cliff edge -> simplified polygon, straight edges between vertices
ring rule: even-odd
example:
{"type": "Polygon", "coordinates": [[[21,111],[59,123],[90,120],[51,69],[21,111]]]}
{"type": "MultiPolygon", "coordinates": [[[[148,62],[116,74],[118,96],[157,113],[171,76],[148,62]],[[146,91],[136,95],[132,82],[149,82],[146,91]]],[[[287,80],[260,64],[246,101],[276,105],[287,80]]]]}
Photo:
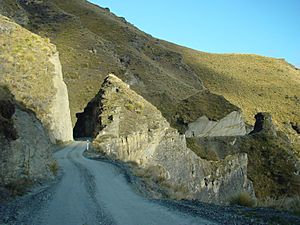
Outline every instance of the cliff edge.
{"type": "Polygon", "coordinates": [[[52,143],[60,142],[64,142],[72,140],[72,125],[70,115],[68,95],[67,88],[63,80],[61,67],[58,53],[54,45],[50,44],[48,39],[44,39],[23,28],[7,18],[0,15],[0,81],[0,85],[7,86],[18,101],[27,108],[33,111],[48,131],[52,143]]]}
{"type": "Polygon", "coordinates": [[[198,199],[208,202],[224,203],[228,202],[231,197],[240,192],[248,192],[254,197],[254,193],[251,181],[247,179],[247,166],[248,160],[246,154],[237,154],[226,157],[223,161],[213,162],[202,159],[189,149],[186,146],[185,136],[178,133],[178,131],[171,127],[159,110],[135,92],[125,83],[120,79],[114,75],[110,74],[103,83],[99,92],[92,101],[88,104],[88,110],[78,115],[80,121],[86,121],[86,119],[82,120],[79,117],[90,118],[90,122],[79,123],[75,124],[84,132],[86,124],[90,126],[95,120],[97,124],[93,124],[94,130],[90,133],[95,135],[93,146],[108,157],[127,162],[133,162],[145,172],[141,176],[149,175],[163,186],[167,187],[171,197],[193,199],[198,199]]]}

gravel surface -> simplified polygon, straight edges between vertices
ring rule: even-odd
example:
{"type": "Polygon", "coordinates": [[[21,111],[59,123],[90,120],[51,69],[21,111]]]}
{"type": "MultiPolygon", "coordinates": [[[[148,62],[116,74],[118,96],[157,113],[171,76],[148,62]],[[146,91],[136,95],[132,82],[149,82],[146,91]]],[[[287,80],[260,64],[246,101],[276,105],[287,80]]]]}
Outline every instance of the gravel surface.
{"type": "Polygon", "coordinates": [[[92,160],[82,156],[86,146],[84,142],[75,142],[62,150],[56,152],[55,156],[59,163],[61,168],[60,174],[56,180],[46,185],[34,188],[30,193],[11,202],[4,204],[0,204],[0,225],[8,224],[25,225],[90,225],[98,224],[111,225],[178,225],[211,224],[300,224],[300,218],[287,213],[268,209],[255,209],[240,207],[228,207],[192,201],[152,200],[136,193],[142,193],[140,186],[144,185],[138,185],[139,179],[132,176],[126,165],[116,162],[110,162],[106,160],[92,160]]]}

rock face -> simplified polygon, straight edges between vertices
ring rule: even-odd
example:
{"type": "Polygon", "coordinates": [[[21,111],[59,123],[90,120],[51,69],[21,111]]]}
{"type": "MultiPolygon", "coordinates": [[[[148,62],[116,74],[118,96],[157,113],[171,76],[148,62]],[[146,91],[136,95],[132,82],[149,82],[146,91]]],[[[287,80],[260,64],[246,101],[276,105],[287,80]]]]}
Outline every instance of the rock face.
{"type": "Polygon", "coordinates": [[[255,115],[255,117],[256,121],[254,126],[254,130],[249,134],[261,133],[272,136],[277,136],[276,130],[274,124],[273,124],[271,115],[269,113],[261,112],[255,115]]]}
{"type": "Polygon", "coordinates": [[[249,134],[242,136],[230,136],[208,137],[194,137],[187,140],[197,143],[199,147],[198,155],[208,155],[207,153],[220,159],[224,159],[229,155],[240,153],[247,153],[249,157],[248,171],[248,175],[251,179],[253,183],[256,195],[259,198],[269,198],[267,197],[277,198],[281,196],[296,196],[300,194],[300,172],[300,166],[298,158],[293,153],[293,147],[290,141],[285,134],[279,131],[276,132],[276,129],[272,122],[271,114],[267,113],[258,113],[255,117],[256,121],[254,130],[249,134]]]}
{"type": "Polygon", "coordinates": [[[52,157],[52,145],[47,133],[40,122],[33,113],[25,109],[13,101],[12,96],[8,97],[7,90],[0,87],[0,122],[1,120],[0,129],[0,185],[7,185],[21,179],[28,179],[32,180],[39,179],[43,179],[51,177],[50,166],[54,161],[52,157]],[[9,109],[9,113],[7,113],[7,109],[9,109]],[[2,94],[6,91],[5,95],[2,94]]]}
{"type": "Polygon", "coordinates": [[[234,111],[232,112],[222,119],[218,121],[213,121],[209,120],[206,116],[203,116],[197,119],[195,122],[188,124],[188,128],[190,128],[185,132],[186,137],[196,137],[219,136],[241,136],[246,134],[246,127],[241,112],[234,111]]]}
{"type": "Polygon", "coordinates": [[[0,15],[0,80],[0,84],[7,86],[14,96],[16,100],[35,113],[37,117],[46,128],[52,142],[64,142],[72,140],[72,126],[70,116],[68,96],[67,89],[62,77],[62,73],[58,55],[55,46],[49,43],[49,40],[42,38],[28,31],[5,17],[0,15]]]}
{"type": "Polygon", "coordinates": [[[50,115],[52,115],[52,120],[50,124],[50,130],[53,135],[54,139],[63,142],[73,140],[72,133],[72,124],[70,114],[68,95],[67,87],[63,80],[62,69],[59,58],[58,52],[56,52],[48,59],[54,66],[54,71],[52,80],[54,88],[56,89],[56,93],[52,101],[52,105],[50,109],[50,115]]]}
{"type": "Polygon", "coordinates": [[[178,133],[177,130],[173,129],[162,115],[159,110],[129,88],[129,86],[113,75],[109,75],[105,80],[100,91],[92,101],[99,110],[93,110],[98,121],[100,130],[93,143],[94,147],[109,157],[127,162],[134,162],[146,171],[151,171],[152,176],[161,182],[161,185],[168,186],[170,191],[173,190],[173,193],[181,193],[182,198],[199,199],[209,202],[225,203],[234,195],[242,191],[246,191],[253,195],[252,183],[247,178],[247,154],[237,154],[232,156],[228,156],[225,160],[217,162],[210,162],[202,159],[186,147],[185,136],[178,133]]]}
{"type": "Polygon", "coordinates": [[[298,134],[300,134],[300,124],[299,124],[295,122],[292,122],[290,123],[292,127],[296,132],[298,134]]]}

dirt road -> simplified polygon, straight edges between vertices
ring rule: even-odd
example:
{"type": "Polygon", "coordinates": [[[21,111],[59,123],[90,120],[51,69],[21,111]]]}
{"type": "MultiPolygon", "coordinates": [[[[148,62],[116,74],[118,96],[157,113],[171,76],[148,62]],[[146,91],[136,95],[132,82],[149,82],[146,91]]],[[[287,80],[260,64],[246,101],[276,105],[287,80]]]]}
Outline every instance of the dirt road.
{"type": "Polygon", "coordinates": [[[174,225],[215,224],[199,217],[194,217],[168,208],[150,201],[136,194],[131,188],[124,176],[117,167],[112,164],[105,162],[86,159],[82,154],[85,149],[85,143],[81,142],[77,142],[56,153],[55,156],[63,170],[63,177],[53,190],[52,197],[40,209],[32,218],[31,224],[38,225],[92,225],[96,224],[113,225],[174,225]]]}

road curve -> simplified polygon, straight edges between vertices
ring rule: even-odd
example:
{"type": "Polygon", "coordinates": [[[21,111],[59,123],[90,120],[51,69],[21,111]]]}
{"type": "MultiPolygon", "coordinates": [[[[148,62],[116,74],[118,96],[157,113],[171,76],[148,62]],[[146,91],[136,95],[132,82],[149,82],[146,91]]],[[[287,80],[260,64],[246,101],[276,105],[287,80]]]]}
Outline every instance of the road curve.
{"type": "Polygon", "coordinates": [[[96,225],[100,224],[107,225],[183,225],[216,224],[198,217],[193,217],[187,214],[169,209],[166,207],[148,200],[138,195],[133,191],[123,175],[117,167],[112,164],[106,162],[91,160],[82,156],[86,144],[82,142],[75,142],[64,149],[55,153],[55,157],[63,171],[63,175],[59,183],[54,187],[52,196],[35,214],[32,218],[32,224],[37,225],[96,225]]]}

